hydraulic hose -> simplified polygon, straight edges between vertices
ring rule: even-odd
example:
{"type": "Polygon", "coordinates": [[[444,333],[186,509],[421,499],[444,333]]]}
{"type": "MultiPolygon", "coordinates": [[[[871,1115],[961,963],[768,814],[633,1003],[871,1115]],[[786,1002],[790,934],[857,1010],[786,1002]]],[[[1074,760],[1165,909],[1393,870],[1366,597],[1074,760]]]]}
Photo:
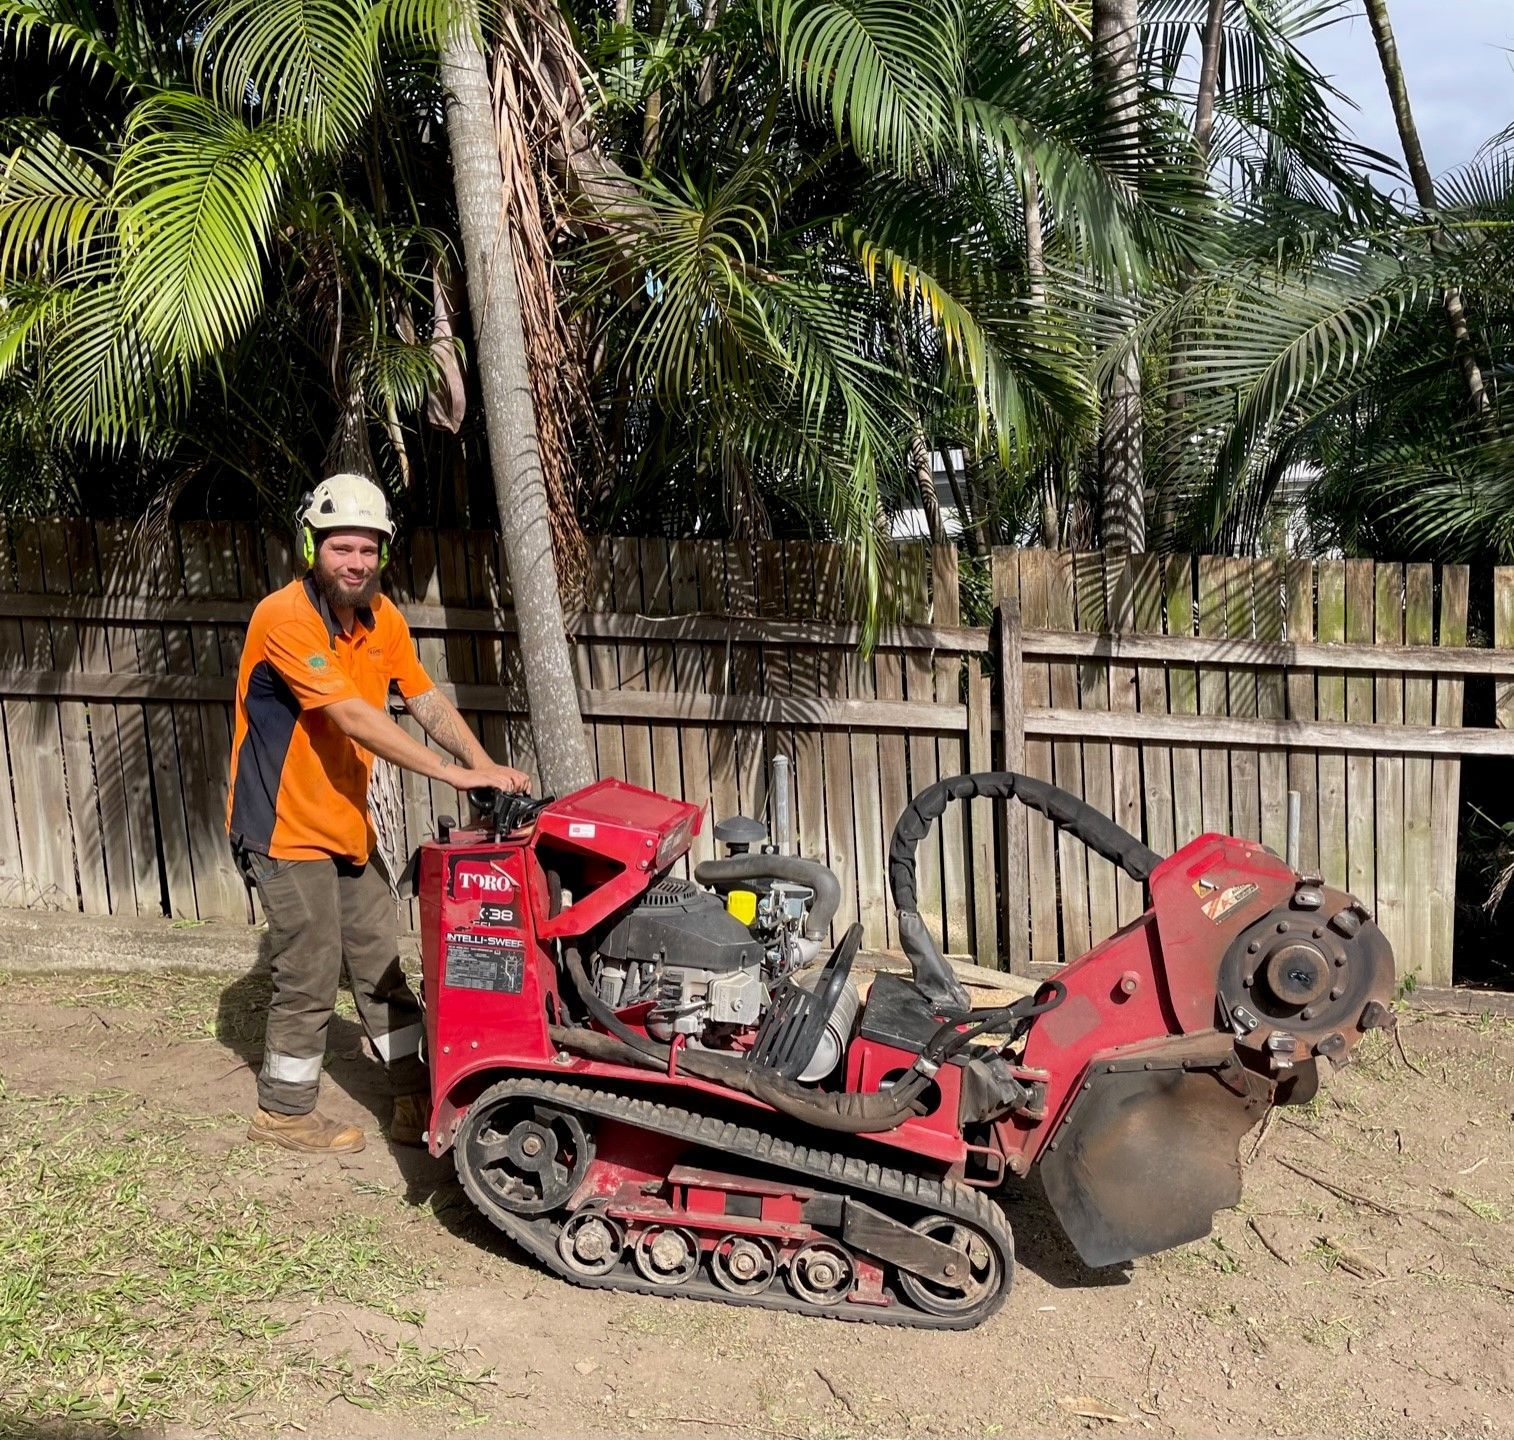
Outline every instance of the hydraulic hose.
{"type": "Polygon", "coordinates": [[[938,1006],[964,1011],[970,1008],[969,998],[949,968],[917,910],[916,849],[951,802],[979,798],[998,800],[1014,799],[1046,815],[1055,824],[1143,884],[1163,858],[1110,819],[1075,796],[1044,781],[1013,772],[983,772],[946,778],[918,794],[900,815],[891,840],[888,861],[890,889],[898,912],[900,944],[911,962],[915,983],[938,1006]]]}
{"type": "MultiPolygon", "coordinates": [[[[889,1131],[920,1110],[916,1101],[928,1085],[935,1067],[912,1069],[887,1091],[869,1093],[812,1091],[769,1070],[743,1060],[684,1047],[677,1056],[677,1066],[689,1074],[750,1095],[793,1119],[830,1131],[853,1134],[889,1131]]],[[[620,1058],[647,1068],[667,1069],[671,1049],[631,1029],[595,994],[576,946],[563,946],[564,965],[578,995],[592,1017],[610,1033],[606,1036],[582,1027],[551,1027],[552,1038],[566,1048],[606,1059],[604,1040],[616,1041],[624,1052],[620,1058]]]]}
{"type": "Polygon", "coordinates": [[[694,868],[696,882],[724,893],[742,882],[774,879],[803,885],[814,890],[814,898],[806,924],[805,938],[813,940],[824,940],[842,898],[839,880],[829,868],[817,861],[793,856],[770,855],[758,853],[731,856],[702,862],[694,868]]]}
{"type": "Polygon", "coordinates": [[[1024,997],[1007,1006],[973,1011],[967,1019],[971,1022],[965,1030],[957,1028],[963,1022],[955,1017],[947,1020],[935,1031],[922,1049],[922,1055],[937,1065],[945,1063],[976,1039],[985,1034],[1008,1034],[1006,1044],[1018,1039],[1033,1019],[1059,1006],[1066,999],[1066,986],[1059,980],[1049,979],[1032,996],[1024,997]]]}

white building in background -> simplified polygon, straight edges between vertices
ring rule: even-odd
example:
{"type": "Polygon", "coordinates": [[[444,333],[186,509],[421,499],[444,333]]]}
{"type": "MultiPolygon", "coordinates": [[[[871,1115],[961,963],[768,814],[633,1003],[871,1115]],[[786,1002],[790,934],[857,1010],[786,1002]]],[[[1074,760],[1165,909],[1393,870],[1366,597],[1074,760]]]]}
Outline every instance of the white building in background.
{"type": "MultiPolygon", "coordinates": [[[[931,452],[933,486],[941,514],[942,526],[947,538],[954,541],[961,538],[962,525],[951,483],[941,452],[931,452]]],[[[899,540],[930,539],[929,525],[923,505],[898,512],[892,519],[891,537],[899,540]]],[[[964,454],[960,449],[950,449],[949,454],[960,484],[965,484],[964,454]]]]}
{"type": "MultiPolygon", "coordinates": [[[[1298,462],[1288,467],[1283,474],[1269,504],[1269,531],[1274,535],[1279,532],[1285,554],[1291,556],[1299,555],[1314,556],[1307,514],[1307,495],[1323,474],[1313,462],[1298,462]]],[[[1333,551],[1317,558],[1329,558],[1340,553],[1333,551]]]]}
{"type": "MultiPolygon", "coordinates": [[[[1313,462],[1299,462],[1287,467],[1268,504],[1268,523],[1263,526],[1253,552],[1329,558],[1339,555],[1338,549],[1315,553],[1308,524],[1307,497],[1323,472],[1313,462]]],[[[961,540],[963,528],[949,474],[940,451],[931,452],[933,483],[945,535],[951,541],[961,540]]],[[[897,512],[891,522],[891,536],[897,540],[924,540],[931,536],[923,504],[897,512]]],[[[954,448],[948,451],[960,485],[965,485],[964,452],[954,448]]]]}

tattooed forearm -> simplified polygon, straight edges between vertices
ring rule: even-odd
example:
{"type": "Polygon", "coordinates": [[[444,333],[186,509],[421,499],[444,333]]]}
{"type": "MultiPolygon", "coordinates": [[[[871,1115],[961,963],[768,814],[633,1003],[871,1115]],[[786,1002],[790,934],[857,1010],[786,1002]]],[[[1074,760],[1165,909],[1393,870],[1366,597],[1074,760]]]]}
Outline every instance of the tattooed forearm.
{"type": "Polygon", "coordinates": [[[490,761],[487,754],[468,728],[451,702],[435,688],[405,701],[407,709],[433,741],[469,767],[490,761]]]}

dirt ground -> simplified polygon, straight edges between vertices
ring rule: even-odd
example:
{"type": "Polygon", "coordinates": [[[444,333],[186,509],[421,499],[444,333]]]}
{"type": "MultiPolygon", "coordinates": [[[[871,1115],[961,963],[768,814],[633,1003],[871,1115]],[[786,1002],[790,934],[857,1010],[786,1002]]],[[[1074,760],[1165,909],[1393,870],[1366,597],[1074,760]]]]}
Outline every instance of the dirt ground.
{"type": "Polygon", "coordinates": [[[1514,1022],[1406,1012],[1398,1048],[1380,1039],[1310,1108],[1277,1113],[1249,1155],[1244,1206],[1221,1216],[1212,1238],[1112,1273],[1081,1268],[1034,1193],[1009,1198],[1022,1266],[1006,1309],[970,1334],[923,1334],[571,1288],[540,1272],[474,1215],[445,1162],[391,1149],[380,1135],[382,1080],[349,1018],[335,1023],[323,1105],[369,1131],[364,1153],[320,1162],[245,1143],[264,985],[254,978],[0,975],[0,1337],[0,1434],[14,1437],[290,1433],[373,1436],[516,1430],[543,1436],[647,1434],[723,1437],[1122,1435],[1514,1436],[1514,1022]]]}

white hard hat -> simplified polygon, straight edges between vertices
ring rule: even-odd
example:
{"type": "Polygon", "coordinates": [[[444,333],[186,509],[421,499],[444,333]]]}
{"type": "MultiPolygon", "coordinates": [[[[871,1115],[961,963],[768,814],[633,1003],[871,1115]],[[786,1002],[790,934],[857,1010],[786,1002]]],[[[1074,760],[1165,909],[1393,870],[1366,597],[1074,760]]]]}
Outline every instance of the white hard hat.
{"type": "Polygon", "coordinates": [[[387,499],[381,489],[365,476],[349,473],[339,473],[322,481],[307,497],[298,518],[299,524],[315,531],[353,528],[370,529],[381,533],[388,539],[393,539],[395,527],[390,517],[387,499]]]}

